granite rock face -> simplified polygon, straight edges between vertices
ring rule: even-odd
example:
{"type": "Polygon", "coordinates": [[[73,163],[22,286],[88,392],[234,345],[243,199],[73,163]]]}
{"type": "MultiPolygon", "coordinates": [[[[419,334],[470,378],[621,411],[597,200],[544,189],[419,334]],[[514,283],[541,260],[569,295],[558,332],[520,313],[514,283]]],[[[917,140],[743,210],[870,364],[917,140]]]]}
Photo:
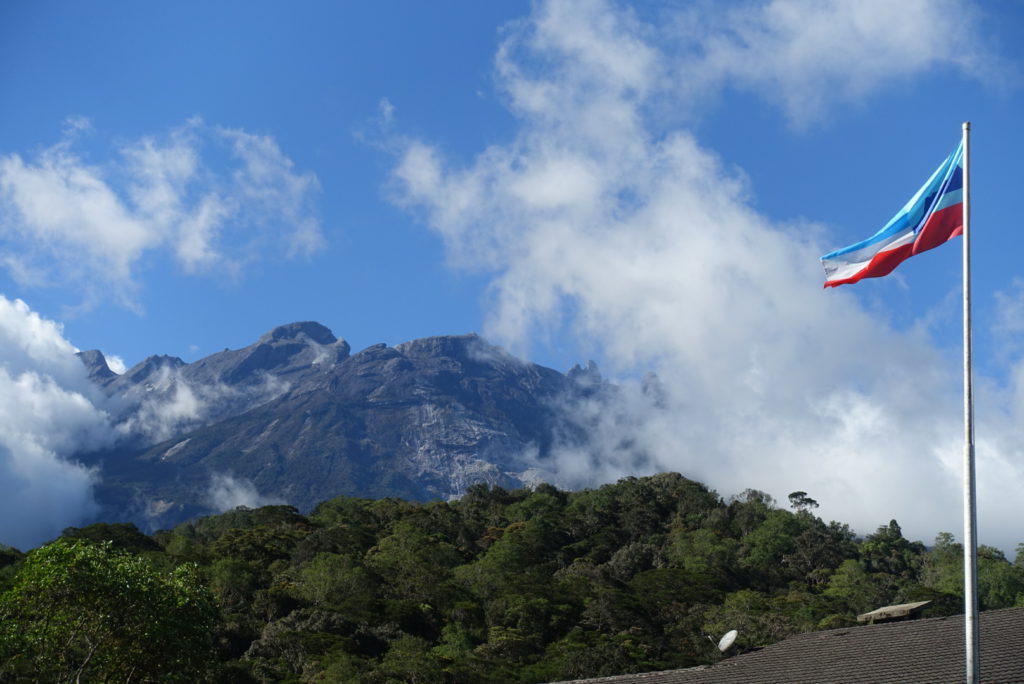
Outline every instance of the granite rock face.
{"type": "Polygon", "coordinates": [[[481,481],[513,488],[528,482],[527,471],[547,454],[555,440],[572,440],[579,427],[564,419],[564,405],[611,390],[594,366],[563,373],[519,360],[475,335],[431,337],[389,347],[381,343],[351,355],[349,345],[320,324],[307,322],[277,327],[243,350],[226,350],[189,364],[173,357],[151,357],[119,376],[110,372],[98,351],[81,354],[93,380],[108,394],[126,437],[120,448],[82,458],[101,469],[97,493],[105,518],[129,519],[149,529],[170,526],[184,519],[229,507],[232,501],[289,503],[305,511],[320,501],[342,494],[372,498],[393,496],[416,500],[457,497],[470,485],[481,481]]]}
{"type": "Polygon", "coordinates": [[[89,351],[79,352],[77,355],[86,367],[90,378],[94,383],[103,386],[118,376],[109,367],[105,357],[99,350],[91,350],[89,351]]]}

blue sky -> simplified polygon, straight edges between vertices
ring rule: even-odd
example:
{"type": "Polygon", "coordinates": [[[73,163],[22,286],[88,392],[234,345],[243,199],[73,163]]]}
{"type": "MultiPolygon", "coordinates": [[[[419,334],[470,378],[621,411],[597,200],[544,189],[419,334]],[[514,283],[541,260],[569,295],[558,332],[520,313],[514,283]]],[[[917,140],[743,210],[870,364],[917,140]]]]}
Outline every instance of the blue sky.
{"type": "MultiPolygon", "coordinates": [[[[801,488],[822,502],[822,512],[868,531],[894,517],[927,542],[941,529],[958,533],[959,242],[911,259],[890,277],[824,292],[816,256],[872,235],[904,203],[959,141],[961,120],[971,120],[976,335],[982,504],[982,539],[1009,549],[1018,541],[1014,487],[1024,483],[1018,429],[1024,301],[1017,202],[1020,180],[1024,3],[1014,1],[810,2],[438,2],[4,3],[0,18],[0,294],[28,305],[11,313],[7,326],[26,325],[33,315],[62,324],[61,338],[82,349],[98,348],[130,365],[158,352],[190,360],[249,343],[277,324],[316,319],[358,348],[434,335],[476,331],[528,359],[563,370],[591,358],[627,387],[648,370],[655,370],[674,396],[669,413],[633,422],[652,457],[638,467],[608,447],[561,454],[554,469],[563,482],[580,485],[669,468],[708,482],[726,496],[756,486],[780,497],[801,488]]],[[[622,424],[607,426],[606,444],[617,443],[622,424]]],[[[623,410],[646,414],[640,398],[623,410]]]]}
{"type": "MultiPolygon", "coordinates": [[[[309,192],[309,215],[319,223],[325,246],[309,258],[277,258],[269,249],[239,275],[228,275],[215,268],[191,278],[159,249],[146,253],[132,269],[138,288],[135,312],[108,296],[89,303],[84,312],[77,286],[24,287],[3,273],[2,291],[26,299],[35,310],[62,321],[69,337],[81,348],[102,348],[133,363],[152,353],[168,353],[192,360],[227,346],[240,347],[275,325],[301,318],[322,321],[359,348],[381,341],[395,343],[426,335],[468,331],[479,327],[481,281],[445,270],[440,245],[414,221],[386,201],[384,187],[391,158],[380,149],[379,104],[386,97],[400,106],[412,132],[423,132],[469,151],[501,136],[511,123],[491,89],[491,61],[501,25],[529,7],[510,3],[501,14],[496,3],[429,4],[414,2],[371,4],[231,2],[148,5],[112,3],[89,7],[70,3],[10,4],[3,9],[0,79],[6,94],[0,106],[0,150],[29,158],[61,141],[68,117],[87,117],[92,127],[77,138],[74,150],[84,164],[106,167],[119,161],[118,148],[146,136],[163,137],[195,116],[209,124],[271,137],[299,174],[315,174],[320,189],[309,192]]],[[[231,167],[216,157],[204,160],[216,173],[231,173],[231,167]]]]}

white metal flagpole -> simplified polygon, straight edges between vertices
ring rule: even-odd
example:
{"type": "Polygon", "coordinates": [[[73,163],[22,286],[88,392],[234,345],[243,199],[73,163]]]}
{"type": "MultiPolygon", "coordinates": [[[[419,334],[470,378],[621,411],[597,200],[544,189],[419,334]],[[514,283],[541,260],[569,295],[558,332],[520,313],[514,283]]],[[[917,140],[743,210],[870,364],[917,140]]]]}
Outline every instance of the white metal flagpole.
{"type": "Polygon", "coordinates": [[[964,564],[965,640],[966,680],[968,684],[979,684],[981,666],[980,659],[977,584],[977,530],[972,365],[971,342],[970,254],[969,153],[970,122],[963,122],[962,176],[963,180],[963,288],[964,350],[964,422],[965,432],[964,455],[964,564]]]}

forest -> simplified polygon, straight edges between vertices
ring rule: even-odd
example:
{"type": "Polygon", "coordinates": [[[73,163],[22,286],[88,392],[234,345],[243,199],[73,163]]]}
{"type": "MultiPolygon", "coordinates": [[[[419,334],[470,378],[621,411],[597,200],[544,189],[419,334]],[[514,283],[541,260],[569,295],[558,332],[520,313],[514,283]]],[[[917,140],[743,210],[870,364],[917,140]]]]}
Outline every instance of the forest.
{"type": "MultiPolygon", "coordinates": [[[[799,632],[854,625],[858,614],[896,603],[930,600],[926,617],[962,613],[962,550],[950,533],[940,533],[930,546],[905,539],[895,519],[860,539],[847,525],[816,517],[817,503],[805,492],[793,492],[785,506],[755,489],[727,499],[680,474],[666,473],[569,493],[548,485],[514,491],[474,484],[458,501],[421,503],[341,497],[321,503],[306,516],[291,506],[241,508],[147,535],[125,522],[66,529],[59,539],[27,552],[0,546],[0,682],[75,681],[463,683],[543,682],[686,667],[720,660],[715,641],[729,629],[740,632],[732,653],[766,645],[799,632]]],[[[982,610],[1024,605],[1024,551],[1011,562],[997,548],[979,548],[979,595],[982,610]]]]}

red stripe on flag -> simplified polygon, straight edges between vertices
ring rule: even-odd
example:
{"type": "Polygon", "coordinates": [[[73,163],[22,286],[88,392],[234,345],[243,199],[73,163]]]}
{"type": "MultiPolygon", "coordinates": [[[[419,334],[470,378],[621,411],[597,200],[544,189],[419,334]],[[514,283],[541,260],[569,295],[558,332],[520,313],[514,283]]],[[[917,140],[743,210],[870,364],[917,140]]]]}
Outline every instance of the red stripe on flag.
{"type": "Polygon", "coordinates": [[[959,203],[942,209],[931,214],[918,234],[913,245],[912,254],[918,254],[941,245],[954,237],[962,234],[963,214],[963,204],[959,203]]]}
{"type": "Polygon", "coordinates": [[[825,288],[857,282],[864,278],[879,277],[887,275],[906,259],[913,255],[913,244],[905,244],[890,250],[878,252],[865,267],[852,276],[839,280],[829,281],[824,284],[825,288]]]}
{"type": "Polygon", "coordinates": [[[914,243],[903,245],[894,249],[877,253],[865,267],[852,276],[844,279],[825,282],[825,288],[857,282],[861,279],[888,275],[901,263],[909,257],[934,248],[957,236],[962,235],[963,213],[963,204],[959,203],[932,213],[926,221],[914,243]]]}

